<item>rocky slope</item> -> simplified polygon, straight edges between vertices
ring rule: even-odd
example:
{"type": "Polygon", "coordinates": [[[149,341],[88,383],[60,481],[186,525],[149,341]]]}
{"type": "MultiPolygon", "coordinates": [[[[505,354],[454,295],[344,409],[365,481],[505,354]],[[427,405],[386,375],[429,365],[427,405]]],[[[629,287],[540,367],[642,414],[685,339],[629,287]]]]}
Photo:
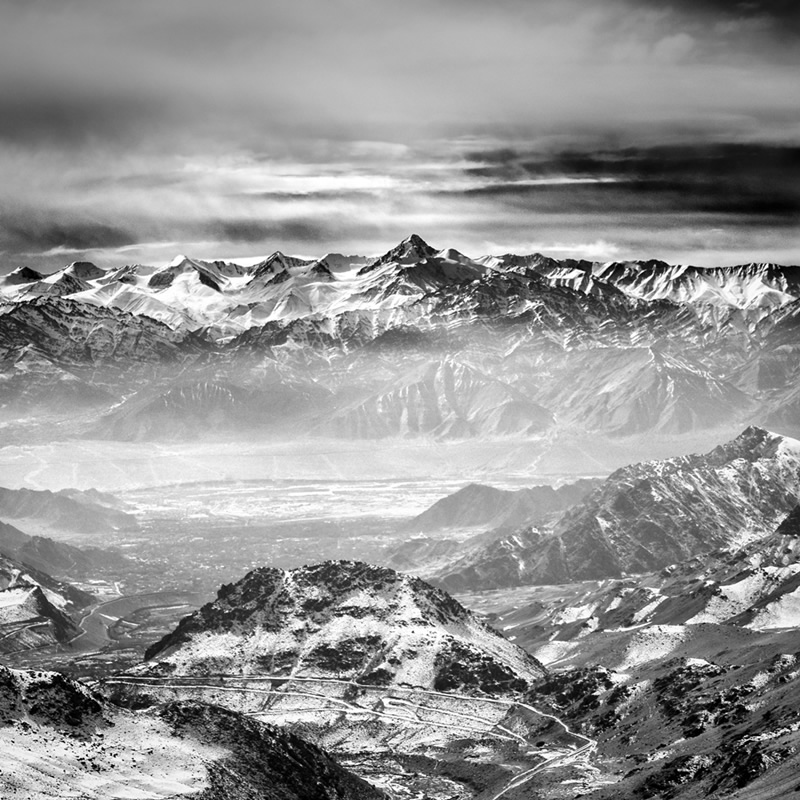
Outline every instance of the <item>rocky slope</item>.
{"type": "Polygon", "coordinates": [[[85,579],[91,577],[96,577],[123,570],[129,565],[130,561],[117,550],[94,547],[81,548],[43,536],[32,536],[6,523],[0,522],[0,552],[21,562],[33,569],[69,579],[85,579]]]}
{"type": "MultiPolygon", "coordinates": [[[[760,798],[774,800],[792,796],[798,789],[799,741],[794,704],[798,675],[796,654],[780,650],[791,644],[785,636],[782,642],[754,638],[747,647],[732,647],[729,635],[726,653],[717,637],[710,637],[706,648],[698,641],[672,657],[615,671],[601,666],[578,666],[564,670],[536,686],[529,699],[570,721],[575,727],[598,740],[598,761],[607,771],[603,788],[583,792],[581,796],[595,800],[638,800],[642,798],[760,798]]],[[[549,776],[552,781],[568,777],[563,773],[549,776]]]]}
{"type": "Polygon", "coordinates": [[[140,317],[112,309],[98,307],[72,299],[60,298],[56,300],[39,299],[16,304],[5,309],[0,330],[0,346],[5,350],[33,345],[47,360],[77,364],[109,364],[123,360],[136,364],[147,360],[172,362],[179,361],[203,346],[187,332],[176,331],[145,316],[140,317]]]}
{"type": "Polygon", "coordinates": [[[189,795],[207,800],[241,800],[258,796],[287,800],[376,800],[386,796],[342,768],[325,752],[294,735],[221,708],[193,703],[173,704],[141,712],[128,711],[112,706],[83,686],[56,673],[15,671],[0,666],[0,747],[4,753],[0,769],[0,792],[7,797],[43,798],[67,795],[85,798],[130,798],[133,792],[137,797],[174,798],[189,795]]]}
{"type": "Polygon", "coordinates": [[[591,430],[602,430],[618,435],[633,435],[648,431],[663,434],[681,434],[691,430],[711,428],[740,419],[753,408],[753,399],[707,366],[675,353],[666,353],[655,347],[630,347],[626,348],[598,348],[572,354],[563,378],[546,388],[543,398],[547,407],[562,409],[561,420],[591,430]],[[589,380],[575,380],[576,375],[590,376],[589,380]]]}
{"type": "Polygon", "coordinates": [[[442,362],[433,361],[413,370],[371,396],[340,409],[321,426],[321,430],[350,438],[375,438],[429,434],[439,438],[470,438],[476,436],[530,435],[542,432],[553,423],[553,415],[512,387],[463,364],[447,360],[442,362]]]}
{"type": "MultiPolygon", "coordinates": [[[[626,650],[619,654],[616,643],[603,655],[603,636],[634,635],[647,627],[658,626],[678,635],[679,629],[690,635],[689,626],[698,633],[712,625],[734,626],[753,631],[778,631],[795,628],[800,619],[800,507],[796,507],[773,532],[740,548],[718,550],[682,561],[657,572],[622,578],[587,582],[559,587],[528,587],[516,590],[519,601],[514,609],[503,607],[495,623],[505,631],[514,631],[515,642],[548,660],[552,657],[569,660],[573,652],[591,649],[598,658],[626,658],[626,650]]],[[[502,605],[502,592],[497,592],[497,604],[502,605]]]]}
{"type": "Polygon", "coordinates": [[[0,487],[0,518],[18,521],[36,526],[40,525],[62,531],[92,534],[120,530],[135,530],[138,526],[135,516],[123,510],[122,504],[115,497],[94,491],[86,492],[70,489],[57,492],[23,489],[11,489],[0,487]]]}
{"type": "Polygon", "coordinates": [[[180,622],[178,628],[147,651],[142,673],[167,676],[229,674],[245,676],[271,675],[333,678],[380,686],[410,686],[441,691],[486,692],[494,695],[513,694],[543,674],[540,664],[484,624],[445,593],[421,581],[387,569],[354,562],[339,561],[285,571],[271,568],[255,569],[236,584],[221,587],[216,600],[180,622]]]}
{"type": "Polygon", "coordinates": [[[81,632],[74,618],[75,613],[93,602],[93,596],[69,584],[52,577],[0,553],[0,652],[12,652],[30,649],[58,642],[63,643],[75,638],[81,632]]]}
{"type": "Polygon", "coordinates": [[[425,511],[408,522],[405,526],[409,531],[434,531],[452,528],[479,528],[518,527],[525,523],[538,521],[551,514],[564,511],[577,503],[600,483],[599,479],[581,479],[573,483],[565,484],[557,488],[545,485],[517,490],[503,490],[480,484],[469,484],[456,492],[438,501],[425,511]]]}
{"type": "Polygon", "coordinates": [[[114,402],[114,395],[85,376],[58,361],[47,357],[32,345],[27,344],[20,347],[11,347],[5,351],[0,362],[0,407],[9,412],[23,414],[40,409],[74,413],[76,409],[89,409],[106,406],[114,402]]]}
{"type": "MultiPolygon", "coordinates": [[[[645,797],[782,798],[796,792],[799,737],[794,699],[799,675],[795,634],[800,617],[798,544],[800,509],[792,510],[774,532],[739,549],[720,551],[684,561],[658,573],[561,587],[528,587],[504,598],[497,592],[492,615],[495,624],[553,668],[528,694],[529,701],[569,721],[575,728],[598,740],[598,764],[606,773],[606,787],[583,793],[596,800],[645,797]]],[[[488,596],[477,602],[487,611],[488,596]]]]}
{"type": "Polygon", "coordinates": [[[255,388],[221,379],[212,379],[199,373],[196,379],[188,373],[182,381],[172,381],[166,384],[157,383],[149,389],[138,392],[129,399],[117,405],[104,415],[90,428],[88,435],[94,438],[130,441],[153,440],[179,440],[188,438],[200,431],[207,435],[229,435],[258,428],[288,425],[291,420],[320,404],[328,394],[312,384],[287,379],[265,382],[255,388]]]}
{"type": "Polygon", "coordinates": [[[434,578],[448,589],[464,590],[536,583],[564,583],[647,572],[716,548],[736,546],[769,534],[800,499],[800,442],[751,426],[737,438],[705,454],[633,465],[616,471],[603,484],[548,528],[530,528],[486,542],[482,539],[462,548],[462,554],[449,568],[438,571],[434,578]]]}

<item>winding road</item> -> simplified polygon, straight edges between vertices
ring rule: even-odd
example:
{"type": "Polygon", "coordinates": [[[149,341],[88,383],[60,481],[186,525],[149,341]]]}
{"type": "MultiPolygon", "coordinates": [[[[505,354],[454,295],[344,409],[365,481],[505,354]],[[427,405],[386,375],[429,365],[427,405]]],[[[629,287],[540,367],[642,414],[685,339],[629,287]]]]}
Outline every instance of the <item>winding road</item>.
{"type": "MultiPolygon", "coordinates": [[[[410,686],[379,687],[331,678],[311,678],[280,675],[247,676],[223,674],[209,676],[206,681],[191,677],[160,678],[130,674],[122,674],[102,681],[104,686],[157,687],[167,689],[261,694],[276,697],[304,697],[314,702],[309,711],[319,710],[320,706],[338,706],[348,714],[368,714],[378,719],[449,729],[463,733],[485,735],[490,729],[494,738],[527,746],[539,761],[533,766],[513,776],[503,788],[486,800],[497,800],[530,781],[543,770],[579,761],[596,749],[597,741],[574,731],[560,718],[524,703],[501,699],[453,694],[410,686]],[[429,706],[418,701],[420,696],[442,698],[474,707],[476,702],[502,706],[510,712],[516,708],[551,721],[561,728],[564,736],[575,747],[547,758],[533,752],[535,743],[498,722],[494,723],[475,713],[429,706]],[[345,690],[358,690],[369,695],[384,694],[374,699],[379,700],[380,710],[318,692],[282,688],[288,682],[295,684],[329,684],[341,686],[345,690]],[[432,711],[439,715],[451,718],[452,722],[421,718],[432,711]],[[269,683],[281,681],[281,688],[262,688],[251,684],[269,683]],[[408,714],[401,713],[401,709],[408,709],[408,714]]],[[[256,717],[265,716],[262,710],[249,715],[256,717]]]]}

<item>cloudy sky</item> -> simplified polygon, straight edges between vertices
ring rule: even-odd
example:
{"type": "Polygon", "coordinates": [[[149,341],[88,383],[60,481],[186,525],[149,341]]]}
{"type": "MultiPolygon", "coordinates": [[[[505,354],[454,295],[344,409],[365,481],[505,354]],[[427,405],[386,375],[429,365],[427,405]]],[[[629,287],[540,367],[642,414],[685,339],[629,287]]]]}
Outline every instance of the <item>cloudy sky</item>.
{"type": "Polygon", "coordinates": [[[201,257],[258,255],[277,249],[314,256],[330,251],[380,253],[413,231],[437,246],[454,246],[469,254],[514,251],[605,260],[638,257],[709,265],[769,260],[800,264],[800,5],[796,1],[668,0],[263,0],[4,0],[0,19],[0,273],[24,263],[53,268],[82,257],[102,264],[166,261],[180,251],[201,257]]]}

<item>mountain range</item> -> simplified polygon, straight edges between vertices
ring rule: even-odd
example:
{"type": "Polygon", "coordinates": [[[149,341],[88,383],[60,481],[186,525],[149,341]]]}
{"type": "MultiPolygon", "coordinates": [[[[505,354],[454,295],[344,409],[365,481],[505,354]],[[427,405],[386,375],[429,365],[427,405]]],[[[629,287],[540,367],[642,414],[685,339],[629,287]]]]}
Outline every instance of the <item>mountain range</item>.
{"type": "Polygon", "coordinates": [[[538,437],[565,430],[619,437],[681,434],[770,423],[789,434],[799,429],[795,354],[800,344],[798,268],[766,264],[713,268],[673,266],[658,262],[595,263],[513,255],[470,258],[450,248],[439,250],[413,235],[380,257],[329,255],[316,259],[291,257],[278,252],[255,263],[198,260],[183,256],[162,267],[132,265],[108,271],[82,261],[46,277],[24,267],[0,278],[0,405],[13,420],[28,419],[33,408],[50,413],[66,434],[116,439],[174,439],[249,431],[330,437],[425,437],[443,439],[538,437]]]}
{"type": "Polygon", "coordinates": [[[582,479],[556,488],[546,485],[516,490],[504,490],[480,484],[469,484],[451,495],[438,501],[426,511],[410,520],[405,526],[408,531],[433,531],[451,529],[483,528],[488,530],[504,527],[518,527],[528,522],[537,521],[557,512],[562,512],[576,504],[587,494],[600,483],[600,479],[582,479]]]}
{"type": "MultiPolygon", "coordinates": [[[[48,276],[25,267],[16,269],[1,279],[0,296],[11,305],[43,298],[69,298],[83,304],[116,309],[163,322],[171,328],[205,330],[217,336],[230,336],[269,322],[316,316],[334,318],[349,310],[381,312],[403,309],[407,317],[447,307],[445,299],[433,296],[445,288],[457,287],[477,305],[505,301],[515,316],[538,305],[530,292],[521,291],[524,283],[538,283],[542,287],[558,287],[596,296],[619,294],[634,300],[669,302],[745,310],[781,308],[800,299],[800,279],[795,268],[769,264],[754,264],[716,268],[673,266],[659,261],[596,263],[569,260],[560,262],[540,255],[520,256],[511,254],[470,258],[449,247],[439,251],[414,234],[380,257],[348,256],[332,253],[317,259],[287,256],[279,251],[247,267],[234,261],[204,261],[180,255],[163,268],[136,264],[106,271],[89,262],[75,262],[48,276]],[[487,288],[512,283],[521,278],[517,291],[488,297],[487,288]]],[[[450,298],[461,305],[465,298],[450,298]]]]}
{"type": "Polygon", "coordinates": [[[136,518],[124,508],[124,504],[111,495],[94,490],[84,491],[65,489],[57,492],[32,490],[27,488],[11,489],[0,487],[0,518],[15,520],[17,524],[23,524],[33,528],[42,528],[74,533],[95,534],[118,530],[135,530],[138,526],[136,518]]]}
{"type": "MultiPolygon", "coordinates": [[[[412,540],[397,547],[392,558],[399,558],[403,566],[452,591],[468,591],[531,584],[555,584],[617,577],[660,569],[692,556],[763,539],[800,500],[800,441],[751,426],[734,439],[707,453],[636,464],[618,470],[554,518],[539,520],[531,513],[530,524],[509,532],[505,527],[477,535],[449,548],[440,540],[412,540]]],[[[436,516],[436,505],[421,517],[436,516]]]]}

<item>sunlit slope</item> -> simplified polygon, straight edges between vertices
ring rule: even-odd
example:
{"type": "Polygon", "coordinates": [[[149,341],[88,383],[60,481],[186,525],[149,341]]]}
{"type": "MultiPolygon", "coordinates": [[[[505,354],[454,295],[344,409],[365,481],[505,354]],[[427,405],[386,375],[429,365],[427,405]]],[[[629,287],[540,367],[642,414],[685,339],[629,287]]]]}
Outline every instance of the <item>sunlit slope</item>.
{"type": "Polygon", "coordinates": [[[517,693],[544,671],[534,659],[493,631],[445,593],[421,581],[387,569],[354,562],[339,561],[285,571],[265,567],[251,572],[236,584],[221,587],[216,600],[182,621],[175,631],[150,648],[141,675],[192,676],[214,675],[327,677],[378,686],[407,685],[426,689],[489,692],[494,696],[517,693]]]}
{"type": "Polygon", "coordinates": [[[16,671],[0,667],[0,745],[4,754],[0,766],[0,789],[4,795],[43,799],[68,795],[85,798],[149,798],[162,800],[186,796],[201,796],[210,800],[237,800],[259,796],[279,797],[288,800],[340,799],[371,800],[385,796],[342,768],[318,748],[293,735],[220,708],[191,703],[174,704],[142,712],[125,711],[102,700],[84,686],[57,673],[16,671]]]}
{"type": "Polygon", "coordinates": [[[471,548],[468,541],[449,565],[437,565],[435,574],[421,570],[451,590],[467,591],[475,589],[538,583],[563,583],[652,571],[694,555],[723,547],[732,547],[766,536],[800,500],[800,442],[757,428],[747,428],[739,437],[705,454],[637,464],[615,471],[605,482],[550,526],[522,528],[514,534],[476,540],[471,548]]]}

